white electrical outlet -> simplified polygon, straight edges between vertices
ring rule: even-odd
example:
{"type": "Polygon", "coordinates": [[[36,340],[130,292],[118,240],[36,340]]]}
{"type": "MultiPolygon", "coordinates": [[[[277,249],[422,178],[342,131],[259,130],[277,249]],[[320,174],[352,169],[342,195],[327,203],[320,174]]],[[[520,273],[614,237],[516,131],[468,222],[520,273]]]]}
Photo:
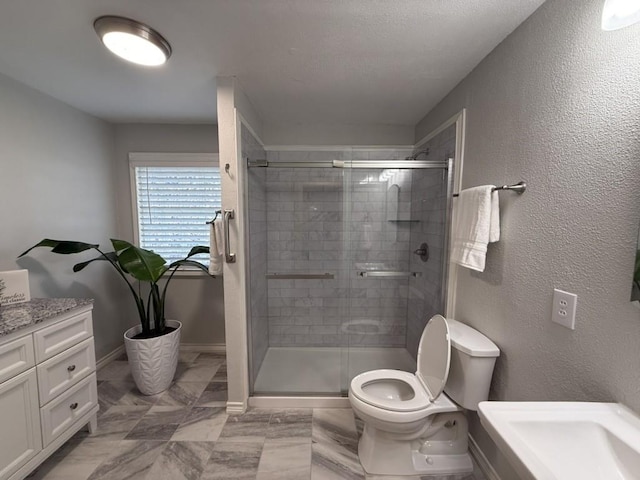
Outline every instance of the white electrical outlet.
{"type": "Polygon", "coordinates": [[[577,302],[577,295],[554,288],[552,317],[551,318],[552,321],[572,330],[575,330],[575,318],[577,302]]]}

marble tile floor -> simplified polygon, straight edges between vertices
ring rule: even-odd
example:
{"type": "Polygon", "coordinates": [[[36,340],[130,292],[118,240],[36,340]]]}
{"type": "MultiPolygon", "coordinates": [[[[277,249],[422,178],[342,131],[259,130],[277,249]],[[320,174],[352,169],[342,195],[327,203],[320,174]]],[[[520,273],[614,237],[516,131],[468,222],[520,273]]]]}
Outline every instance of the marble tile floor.
{"type": "MultiPolygon", "coordinates": [[[[65,444],[27,478],[31,480],[213,480],[244,479],[267,480],[391,480],[395,477],[365,475],[357,458],[357,441],[363,425],[349,409],[252,409],[241,415],[226,415],[226,365],[224,356],[208,353],[182,353],[174,383],[165,393],[150,397],[141,395],[135,387],[125,357],[113,362],[97,372],[100,409],[97,433],[90,436],[85,432],[80,432],[65,444]]],[[[485,480],[478,471],[468,475],[449,476],[397,477],[405,480],[485,480]]]]}

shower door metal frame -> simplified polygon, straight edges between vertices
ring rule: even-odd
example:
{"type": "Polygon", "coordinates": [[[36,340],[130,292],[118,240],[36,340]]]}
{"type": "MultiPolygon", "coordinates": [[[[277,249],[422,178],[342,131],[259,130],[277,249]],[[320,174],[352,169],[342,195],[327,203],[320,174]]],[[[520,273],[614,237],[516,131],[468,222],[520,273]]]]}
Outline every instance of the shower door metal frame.
{"type": "Polygon", "coordinates": [[[251,160],[247,157],[247,168],[331,168],[354,169],[374,169],[378,168],[411,169],[449,168],[449,161],[432,161],[400,160],[391,159],[381,160],[342,160],[303,162],[277,161],[269,161],[261,159],[257,160],[251,160]]]}

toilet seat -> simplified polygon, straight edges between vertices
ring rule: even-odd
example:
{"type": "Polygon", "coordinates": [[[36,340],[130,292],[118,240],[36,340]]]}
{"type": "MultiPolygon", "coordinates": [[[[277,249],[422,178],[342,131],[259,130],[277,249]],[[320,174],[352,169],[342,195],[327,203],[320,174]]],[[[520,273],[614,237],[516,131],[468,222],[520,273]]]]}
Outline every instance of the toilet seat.
{"type": "Polygon", "coordinates": [[[451,353],[451,345],[448,325],[446,319],[440,315],[434,315],[427,324],[420,339],[417,357],[417,370],[415,374],[402,371],[386,369],[376,370],[363,373],[357,376],[351,381],[350,390],[355,397],[366,404],[391,412],[415,412],[426,408],[442,394],[449,372],[451,353]]]}
{"type": "Polygon", "coordinates": [[[384,369],[365,372],[355,377],[351,383],[351,393],[360,400],[370,405],[386,410],[400,412],[410,412],[424,409],[431,403],[425,390],[414,374],[397,370],[384,369]],[[391,398],[380,395],[371,394],[365,391],[367,387],[376,384],[383,388],[385,383],[391,383],[395,381],[404,383],[407,387],[413,391],[413,397],[405,400],[397,398],[391,398]]]}

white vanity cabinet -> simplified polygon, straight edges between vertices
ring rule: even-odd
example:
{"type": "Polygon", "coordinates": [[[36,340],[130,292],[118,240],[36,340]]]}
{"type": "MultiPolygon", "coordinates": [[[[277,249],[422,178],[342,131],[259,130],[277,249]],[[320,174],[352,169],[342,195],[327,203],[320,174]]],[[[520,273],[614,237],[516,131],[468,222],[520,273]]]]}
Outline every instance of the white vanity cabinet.
{"type": "MultiPolygon", "coordinates": [[[[32,324],[27,324],[6,335],[0,336],[0,480],[22,480],[67,440],[87,424],[91,433],[96,427],[96,417],[98,408],[95,355],[92,330],[91,307],[90,303],[51,316],[32,324]]],[[[3,316],[0,308],[0,329],[3,316]]]]}

